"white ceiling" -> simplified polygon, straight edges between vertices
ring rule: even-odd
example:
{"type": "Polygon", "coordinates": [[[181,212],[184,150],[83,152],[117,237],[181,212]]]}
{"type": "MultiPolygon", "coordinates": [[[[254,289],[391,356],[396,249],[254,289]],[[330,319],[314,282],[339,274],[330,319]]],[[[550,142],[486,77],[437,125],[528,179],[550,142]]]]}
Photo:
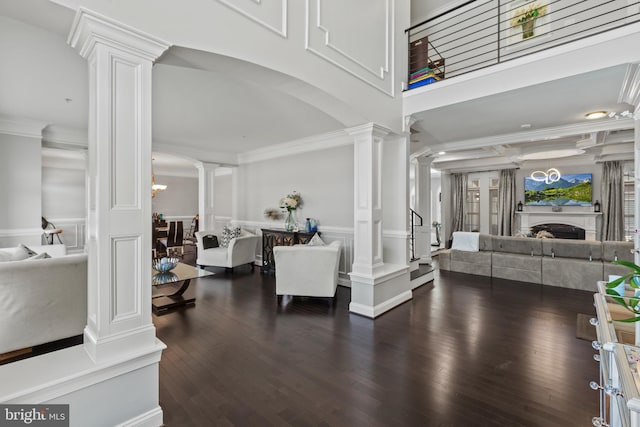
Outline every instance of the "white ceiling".
{"type": "MultiPolygon", "coordinates": [[[[154,67],[153,98],[153,138],[156,157],[160,148],[171,146],[173,155],[182,153],[191,174],[193,158],[214,162],[216,153],[229,158],[248,151],[345,128],[361,122],[359,115],[317,89],[283,74],[228,57],[173,46],[154,67]]],[[[486,166],[516,163],[522,153],[551,149],[575,147],[577,141],[592,136],[586,131],[554,135],[555,129],[585,124],[584,114],[596,110],[621,111],[629,106],[617,102],[627,69],[624,65],[611,68],[417,113],[412,138],[412,153],[429,148],[434,152],[447,151],[445,155],[437,156],[433,167],[450,170],[474,168],[468,163],[483,158],[486,166]],[[531,124],[529,129],[521,129],[522,124],[531,124]]],[[[0,71],[0,116],[37,119],[56,127],[86,130],[88,97],[87,64],[66,42],[74,13],[47,0],[0,0],[0,51],[3,55],[0,71]]],[[[628,155],[629,136],[602,131],[593,135],[595,143],[588,147],[584,155],[594,160],[628,155]]],[[[456,5],[457,1],[429,0],[418,6],[431,10],[456,5]]]]}

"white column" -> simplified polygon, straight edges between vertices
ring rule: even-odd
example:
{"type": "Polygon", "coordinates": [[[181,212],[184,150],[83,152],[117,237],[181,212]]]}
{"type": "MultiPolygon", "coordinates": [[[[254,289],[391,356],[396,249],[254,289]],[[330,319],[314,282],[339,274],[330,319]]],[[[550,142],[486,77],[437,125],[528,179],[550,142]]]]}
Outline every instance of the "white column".
{"type": "Polygon", "coordinates": [[[215,202],[214,198],[215,194],[215,170],[219,165],[214,163],[196,162],[195,165],[198,170],[199,181],[199,202],[199,230],[204,231],[211,231],[215,230],[215,202]]]}
{"type": "Polygon", "coordinates": [[[93,361],[97,363],[158,346],[151,317],[151,138],[152,134],[151,119],[152,62],[168,48],[168,44],[89,11],[82,10],[77,14],[68,42],[89,62],[89,122],[88,215],[87,222],[88,244],[88,320],[84,335],[84,346],[93,361]]]}
{"type": "MultiPolygon", "coordinates": [[[[373,318],[412,298],[410,286],[409,267],[407,263],[407,220],[408,157],[408,153],[405,149],[407,144],[396,144],[396,150],[401,150],[402,154],[398,151],[387,160],[388,172],[396,171],[403,176],[396,180],[399,185],[390,185],[387,189],[387,196],[392,196],[389,192],[402,191],[402,207],[398,208],[397,204],[389,207],[390,226],[398,226],[400,230],[391,230],[394,242],[401,241],[400,246],[391,242],[383,249],[383,181],[383,142],[390,131],[373,123],[346,130],[354,139],[354,261],[350,274],[351,292],[350,312],[373,318]],[[388,252],[388,257],[396,263],[383,261],[383,252],[385,248],[388,252]],[[401,157],[403,161],[403,168],[396,167],[401,157]],[[394,215],[394,209],[401,209],[398,215],[394,215]]],[[[388,141],[393,146],[393,139],[388,141]]],[[[398,198],[389,197],[390,201],[398,198]]]]}
{"type": "Polygon", "coordinates": [[[352,267],[352,273],[373,277],[374,273],[383,266],[382,225],[382,143],[389,130],[373,124],[368,124],[347,130],[354,139],[354,254],[354,263],[352,267]]]}
{"type": "MultiPolygon", "coordinates": [[[[640,106],[636,106],[636,111],[634,115],[634,122],[635,126],[634,133],[634,192],[635,196],[634,217],[634,262],[636,265],[640,265],[640,110],[639,112],[640,106]]],[[[640,343],[640,333],[637,333],[636,341],[640,343]]],[[[640,321],[636,325],[640,327],[640,321]]]]}
{"type": "Polygon", "coordinates": [[[431,165],[434,158],[421,156],[417,158],[414,164],[415,188],[415,211],[423,218],[423,226],[415,226],[415,255],[421,264],[429,264],[432,262],[431,251],[431,165]]]}

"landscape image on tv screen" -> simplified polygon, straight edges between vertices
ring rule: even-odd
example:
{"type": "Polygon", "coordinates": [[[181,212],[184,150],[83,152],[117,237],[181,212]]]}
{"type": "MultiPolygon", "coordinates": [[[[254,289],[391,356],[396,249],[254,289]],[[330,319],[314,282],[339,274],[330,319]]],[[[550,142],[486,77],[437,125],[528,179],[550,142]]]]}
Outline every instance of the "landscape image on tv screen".
{"type": "Polygon", "coordinates": [[[592,202],[592,174],[570,174],[562,176],[558,181],[549,183],[535,180],[530,177],[525,177],[524,189],[525,191],[525,205],[534,206],[548,206],[552,205],[565,206],[591,206],[592,202]]]}

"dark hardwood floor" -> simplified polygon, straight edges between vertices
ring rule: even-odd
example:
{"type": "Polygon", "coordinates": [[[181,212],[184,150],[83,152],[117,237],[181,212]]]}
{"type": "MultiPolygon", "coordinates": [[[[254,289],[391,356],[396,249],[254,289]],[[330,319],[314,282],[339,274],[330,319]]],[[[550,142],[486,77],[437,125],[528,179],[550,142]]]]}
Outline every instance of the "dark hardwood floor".
{"type": "Polygon", "coordinates": [[[154,318],[158,337],[168,345],[160,364],[160,399],[166,426],[587,426],[598,412],[597,394],[588,388],[588,381],[599,378],[590,343],[576,338],[576,313],[594,313],[591,293],[446,272],[436,273],[436,280],[416,290],[413,300],[372,321],[348,312],[350,289],[339,287],[337,302],[332,308],[325,300],[285,298],[279,307],[274,293],[275,279],[242,266],[232,274],[215,268],[216,275],[194,281],[191,286],[197,297],[196,306],[154,318]]]}

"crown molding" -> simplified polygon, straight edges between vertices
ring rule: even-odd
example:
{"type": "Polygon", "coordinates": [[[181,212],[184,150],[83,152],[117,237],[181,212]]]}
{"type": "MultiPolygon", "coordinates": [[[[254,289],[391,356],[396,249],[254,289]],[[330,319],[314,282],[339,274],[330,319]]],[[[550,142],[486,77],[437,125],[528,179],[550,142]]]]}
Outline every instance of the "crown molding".
{"type": "Polygon", "coordinates": [[[630,129],[634,127],[634,119],[602,119],[598,121],[568,125],[523,132],[477,138],[466,140],[444,143],[437,145],[431,146],[432,152],[446,151],[448,152],[478,148],[481,148],[493,145],[512,144],[519,144],[548,139],[565,137],[602,131],[608,131],[630,129]]]}
{"type": "Polygon", "coordinates": [[[42,133],[43,142],[48,146],[54,147],[59,146],[62,148],[80,148],[84,149],[88,148],[88,135],[87,130],[76,129],[50,125],[45,128],[42,133]]]}
{"type": "Polygon", "coordinates": [[[0,133],[4,134],[41,139],[43,136],[43,129],[47,126],[47,122],[29,119],[13,118],[0,116],[0,133]]]}
{"type": "Polygon", "coordinates": [[[294,155],[350,145],[354,142],[344,130],[340,130],[284,143],[254,150],[238,155],[238,160],[239,164],[244,164],[251,163],[294,155]]]}
{"type": "Polygon", "coordinates": [[[173,142],[165,140],[159,140],[154,138],[152,143],[153,151],[176,155],[180,157],[186,157],[191,159],[195,162],[198,161],[217,164],[221,166],[238,166],[238,155],[234,153],[216,152],[207,150],[207,149],[182,143],[173,142]]]}

